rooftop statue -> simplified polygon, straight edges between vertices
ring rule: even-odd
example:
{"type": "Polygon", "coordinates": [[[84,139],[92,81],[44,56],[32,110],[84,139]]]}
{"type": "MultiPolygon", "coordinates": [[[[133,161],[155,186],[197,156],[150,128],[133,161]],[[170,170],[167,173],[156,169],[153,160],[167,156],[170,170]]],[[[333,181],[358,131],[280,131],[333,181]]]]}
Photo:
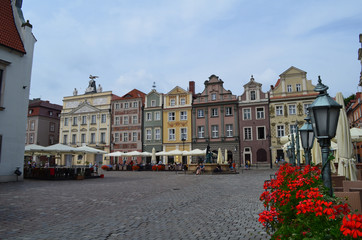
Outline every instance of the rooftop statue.
{"type": "Polygon", "coordinates": [[[90,75],[89,77],[91,80],[89,81],[89,85],[86,90],[85,93],[85,94],[90,93],[96,93],[97,91],[96,87],[96,83],[94,79],[99,78],[98,76],[94,76],[90,75]]]}

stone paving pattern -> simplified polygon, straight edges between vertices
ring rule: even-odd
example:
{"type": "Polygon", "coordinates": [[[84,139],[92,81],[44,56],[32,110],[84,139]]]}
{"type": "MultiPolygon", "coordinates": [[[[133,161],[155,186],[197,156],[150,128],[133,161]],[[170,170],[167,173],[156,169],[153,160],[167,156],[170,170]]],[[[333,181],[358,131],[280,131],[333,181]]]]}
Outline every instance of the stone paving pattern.
{"type": "Polygon", "coordinates": [[[188,175],[172,172],[105,172],[105,178],[57,181],[27,180],[20,182],[0,183],[0,239],[22,240],[45,239],[53,240],[62,239],[75,239],[79,240],[98,239],[106,240],[131,239],[251,239],[270,239],[265,230],[258,221],[258,214],[264,209],[258,198],[263,190],[263,182],[277,170],[265,169],[252,169],[239,174],[217,175],[188,175]]]}

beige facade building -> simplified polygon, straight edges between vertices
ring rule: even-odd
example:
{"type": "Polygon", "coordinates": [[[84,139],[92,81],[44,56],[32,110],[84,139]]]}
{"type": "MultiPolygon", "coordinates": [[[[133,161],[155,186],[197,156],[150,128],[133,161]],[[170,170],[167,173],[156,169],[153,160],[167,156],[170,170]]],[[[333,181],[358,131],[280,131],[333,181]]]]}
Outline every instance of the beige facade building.
{"type": "MultiPolygon", "coordinates": [[[[111,115],[111,104],[112,96],[114,96],[111,91],[104,92],[98,91],[88,91],[82,95],[77,95],[76,89],[72,96],[64,97],[63,102],[63,109],[61,113],[60,126],[60,143],[74,147],[78,147],[84,145],[102,150],[110,153],[111,115]]],[[[57,164],[66,166],[77,165],[83,165],[88,163],[107,164],[107,160],[102,159],[102,154],[86,154],[85,156],[79,155],[64,155],[57,164]]]]}
{"type": "Polygon", "coordinates": [[[313,102],[318,94],[318,93],[314,91],[315,86],[313,85],[311,80],[307,80],[307,73],[304,71],[292,66],[280,75],[280,77],[275,86],[271,86],[270,95],[269,116],[270,114],[270,126],[271,144],[272,160],[275,161],[278,157],[279,161],[282,158],[287,160],[282,148],[282,144],[279,139],[282,137],[296,132],[296,127],[300,127],[305,123],[304,119],[307,115],[308,108],[313,102]]]}

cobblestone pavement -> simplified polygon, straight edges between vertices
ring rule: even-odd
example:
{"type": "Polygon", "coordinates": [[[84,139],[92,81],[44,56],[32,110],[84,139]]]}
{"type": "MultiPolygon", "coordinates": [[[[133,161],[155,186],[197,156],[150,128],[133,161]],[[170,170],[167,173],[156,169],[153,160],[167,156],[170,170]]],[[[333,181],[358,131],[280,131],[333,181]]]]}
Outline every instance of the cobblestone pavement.
{"type": "Polygon", "coordinates": [[[52,181],[26,180],[24,182],[0,183],[0,239],[47,239],[51,240],[64,239],[100,239],[104,240],[133,239],[233,239],[270,239],[263,227],[258,221],[258,215],[263,209],[259,197],[262,192],[263,181],[276,171],[256,169],[233,175],[188,175],[172,172],[105,172],[105,178],[81,180],[52,181]]]}

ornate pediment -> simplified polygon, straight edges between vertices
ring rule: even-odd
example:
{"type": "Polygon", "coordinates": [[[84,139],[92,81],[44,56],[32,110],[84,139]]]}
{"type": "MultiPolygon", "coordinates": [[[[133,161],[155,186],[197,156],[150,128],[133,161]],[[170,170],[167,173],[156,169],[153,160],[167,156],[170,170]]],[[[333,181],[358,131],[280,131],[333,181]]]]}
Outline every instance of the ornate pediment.
{"type": "Polygon", "coordinates": [[[187,94],[188,92],[180,87],[178,86],[177,86],[169,92],[168,95],[184,94],[187,94]]]}
{"type": "Polygon", "coordinates": [[[72,114],[76,114],[91,113],[97,112],[101,111],[97,108],[91,105],[87,102],[84,102],[81,104],[75,109],[70,113],[72,114]]]}

